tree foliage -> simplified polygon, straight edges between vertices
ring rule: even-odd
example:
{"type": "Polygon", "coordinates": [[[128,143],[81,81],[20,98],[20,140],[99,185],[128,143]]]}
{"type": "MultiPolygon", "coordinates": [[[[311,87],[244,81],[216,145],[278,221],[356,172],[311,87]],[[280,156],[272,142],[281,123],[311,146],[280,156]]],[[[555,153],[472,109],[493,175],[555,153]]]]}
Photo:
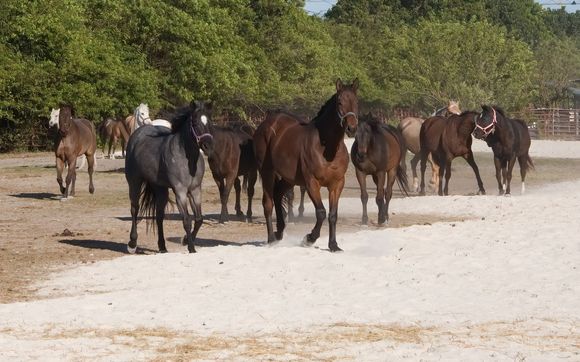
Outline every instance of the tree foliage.
{"type": "Polygon", "coordinates": [[[176,106],[195,98],[213,100],[219,110],[244,116],[249,109],[283,108],[306,115],[315,113],[333,91],[333,84],[338,77],[348,80],[358,77],[361,82],[360,99],[363,106],[389,110],[395,107],[408,107],[427,113],[452,98],[459,99],[464,108],[476,108],[482,102],[498,103],[508,110],[516,111],[531,104],[552,105],[567,99],[566,89],[570,80],[579,78],[580,12],[573,14],[560,10],[544,10],[532,0],[440,0],[341,0],[322,18],[307,15],[302,0],[39,0],[32,1],[4,0],[0,22],[0,150],[50,148],[46,125],[50,109],[62,101],[74,104],[77,113],[98,123],[106,116],[124,117],[143,101],[154,110],[176,106]]]}

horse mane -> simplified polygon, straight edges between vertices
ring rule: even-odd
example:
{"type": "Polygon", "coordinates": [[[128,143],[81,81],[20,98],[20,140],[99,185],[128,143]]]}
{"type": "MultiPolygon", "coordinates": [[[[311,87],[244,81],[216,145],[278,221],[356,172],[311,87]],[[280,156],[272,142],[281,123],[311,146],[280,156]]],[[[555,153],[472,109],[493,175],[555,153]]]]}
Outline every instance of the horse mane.
{"type": "Polygon", "coordinates": [[[183,125],[187,123],[189,117],[193,111],[191,105],[187,105],[178,108],[171,114],[167,118],[170,123],[171,123],[172,127],[172,133],[175,133],[179,131],[183,125]]]}
{"type": "Polygon", "coordinates": [[[317,114],[312,120],[312,122],[316,122],[324,113],[330,105],[332,103],[336,103],[337,95],[337,93],[335,93],[332,97],[328,99],[325,103],[320,109],[317,114]]]}

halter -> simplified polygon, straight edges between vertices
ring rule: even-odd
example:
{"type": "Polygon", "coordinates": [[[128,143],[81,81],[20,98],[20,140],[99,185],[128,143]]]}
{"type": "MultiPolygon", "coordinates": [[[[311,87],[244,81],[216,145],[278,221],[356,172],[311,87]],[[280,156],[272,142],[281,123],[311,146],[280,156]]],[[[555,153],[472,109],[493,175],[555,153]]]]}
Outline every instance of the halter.
{"type": "MultiPolygon", "coordinates": [[[[495,128],[495,126],[497,123],[496,116],[496,112],[494,108],[492,108],[493,113],[493,117],[492,121],[488,126],[484,127],[480,126],[477,122],[477,119],[475,123],[476,129],[480,129],[483,133],[485,138],[490,134],[494,132],[495,128]]],[[[479,117],[481,120],[481,113],[479,117]]]]}
{"type": "Polygon", "coordinates": [[[209,133],[204,133],[200,135],[199,136],[195,130],[195,128],[193,122],[191,122],[190,127],[191,130],[199,146],[201,140],[205,138],[212,139],[213,139],[213,136],[209,133]]]}
{"type": "Polygon", "coordinates": [[[358,124],[358,118],[354,112],[347,112],[346,114],[342,115],[341,115],[340,111],[337,111],[338,116],[340,120],[340,124],[344,129],[344,125],[343,123],[347,116],[353,116],[356,120],[358,124]]]}
{"type": "Polygon", "coordinates": [[[140,110],[141,106],[140,106],[136,108],[134,114],[136,124],[140,126],[151,123],[151,119],[149,115],[148,117],[142,119],[140,110]],[[150,121],[147,123],[146,122],[148,120],[150,121]],[[143,122],[140,122],[141,121],[143,122]]]}

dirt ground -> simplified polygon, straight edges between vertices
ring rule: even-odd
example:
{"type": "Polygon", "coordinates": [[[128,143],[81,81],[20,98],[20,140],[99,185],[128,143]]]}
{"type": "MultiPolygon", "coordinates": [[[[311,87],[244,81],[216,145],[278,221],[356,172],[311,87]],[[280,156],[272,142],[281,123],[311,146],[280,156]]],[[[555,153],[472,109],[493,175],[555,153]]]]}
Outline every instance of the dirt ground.
{"type": "MultiPolygon", "coordinates": [[[[94,181],[96,189],[94,196],[89,194],[86,167],[78,172],[75,199],[60,202],[53,153],[48,153],[0,154],[0,290],[0,304],[38,299],[32,285],[55,271],[70,267],[79,263],[93,263],[99,260],[115,258],[125,255],[130,227],[129,201],[122,159],[104,159],[99,154],[94,181]]],[[[223,226],[217,222],[220,205],[216,186],[207,169],[203,186],[203,200],[204,224],[199,233],[196,245],[202,252],[204,247],[237,243],[264,243],[266,235],[261,200],[262,191],[258,182],[254,199],[254,222],[232,221],[223,226]]],[[[545,184],[574,179],[579,176],[567,170],[580,169],[580,160],[535,159],[536,170],[530,173],[526,182],[528,189],[545,184]]],[[[450,187],[450,194],[472,194],[477,188],[472,171],[463,159],[455,159],[450,187]]],[[[169,252],[186,252],[180,242],[183,232],[178,213],[173,209],[166,217],[165,227],[169,252]]],[[[440,215],[400,214],[392,208],[389,228],[451,220],[440,215]]],[[[475,154],[486,189],[490,195],[497,193],[491,154],[475,154]]],[[[157,252],[156,237],[153,233],[145,234],[145,224],[140,223],[139,252],[152,253],[157,252]]],[[[290,234],[305,234],[312,228],[314,217],[307,214],[305,218],[289,225],[286,230],[290,234]]],[[[359,217],[341,217],[339,209],[338,233],[358,230],[361,226],[359,217]]],[[[360,193],[353,169],[350,164],[343,196],[358,197],[360,193]]],[[[376,220],[376,208],[373,190],[369,190],[369,216],[371,223],[376,220]]],[[[520,184],[519,171],[514,170],[514,194],[518,193],[520,184]]],[[[228,209],[233,213],[233,192],[228,209]]],[[[317,243],[325,246],[327,241],[324,236],[317,243]]],[[[395,197],[402,197],[400,191],[395,187],[395,197]]],[[[241,209],[246,210],[244,197],[241,209]]],[[[369,177],[367,184],[374,187],[369,177]]]]}

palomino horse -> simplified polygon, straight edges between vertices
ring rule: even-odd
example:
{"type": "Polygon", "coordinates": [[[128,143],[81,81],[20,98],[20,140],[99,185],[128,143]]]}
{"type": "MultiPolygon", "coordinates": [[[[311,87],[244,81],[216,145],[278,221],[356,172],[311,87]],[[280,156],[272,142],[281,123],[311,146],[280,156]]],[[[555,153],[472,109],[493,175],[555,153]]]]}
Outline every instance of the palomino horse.
{"type": "Polygon", "coordinates": [[[363,208],[362,224],[366,225],[368,221],[367,208],[368,194],[366,188],[366,178],[370,173],[377,188],[376,201],[378,208],[378,225],[383,224],[389,220],[388,212],[389,204],[392,197],[392,190],[396,179],[405,194],[408,188],[406,175],[401,165],[401,160],[405,150],[405,144],[401,134],[397,129],[389,125],[383,124],[369,113],[360,119],[351,151],[351,158],[354,166],[361,191],[361,200],[363,208]]]}
{"type": "MultiPolygon", "coordinates": [[[[48,126],[49,124],[49,128],[54,127],[58,130],[60,128],[59,125],[59,120],[60,108],[54,109],[54,107],[51,111],[48,126]]],[[[78,157],[77,162],[76,168],[81,170],[84,166],[86,162],[86,156],[82,155],[78,157]]],[[[58,139],[55,141],[58,142],[58,139]]]]}
{"type": "Polygon", "coordinates": [[[512,171],[517,157],[519,165],[522,183],[521,193],[525,193],[525,179],[528,169],[535,168],[529,154],[529,150],[531,141],[527,125],[523,120],[508,118],[505,113],[501,108],[482,105],[482,112],[475,122],[476,127],[473,133],[474,137],[485,140],[488,146],[492,148],[499,192],[500,195],[504,194],[509,197],[511,191],[510,187],[512,176],[512,171]]]}
{"type": "Polygon", "coordinates": [[[128,252],[135,253],[137,245],[137,216],[150,216],[156,220],[158,231],[158,245],[160,253],[167,252],[163,230],[163,224],[165,209],[169,199],[169,187],[173,190],[178,208],[183,218],[183,226],[186,234],[183,241],[188,247],[190,253],[195,252],[194,241],[202,224],[201,203],[201,185],[205,168],[204,161],[199,148],[208,154],[213,147],[213,139],[209,132],[211,104],[200,102],[192,102],[191,105],[178,111],[171,121],[172,129],[147,125],[138,128],[129,140],[125,162],[125,174],[129,187],[132,222],[128,252]],[[195,223],[192,232],[192,220],[188,208],[189,204],[195,217],[195,223]]]}
{"type": "Polygon", "coordinates": [[[89,177],[89,192],[94,194],[93,176],[95,160],[96,144],[96,134],[94,126],[90,121],[85,119],[73,118],[74,111],[70,105],[61,105],[59,116],[59,134],[55,151],[57,175],[57,180],[64,200],[75,195],[76,167],[77,157],[84,154],[87,160],[89,177]],[[65,166],[69,166],[66,178],[66,187],[63,183],[62,173],[65,166]]]}
{"type": "Polygon", "coordinates": [[[464,157],[475,173],[479,190],[478,194],[485,194],[485,192],[478,168],[475,162],[471,146],[473,141],[471,135],[475,127],[475,119],[478,115],[478,112],[467,111],[457,115],[452,115],[448,117],[436,116],[428,118],[421,127],[420,135],[421,173],[420,195],[425,195],[425,187],[424,176],[428,154],[431,153],[435,164],[440,167],[439,174],[441,181],[444,173],[445,175],[445,188],[441,187],[443,182],[439,182],[438,191],[439,195],[448,195],[449,180],[451,176],[451,163],[454,158],[460,156],[464,157]]]}
{"type": "Polygon", "coordinates": [[[129,134],[122,120],[117,120],[110,118],[108,118],[100,124],[98,128],[98,132],[103,142],[102,150],[103,154],[107,143],[109,144],[107,157],[111,159],[111,150],[114,158],[115,149],[118,142],[121,141],[122,153],[122,157],[125,158],[125,147],[127,143],[129,138],[129,134]]]}
{"type": "Polygon", "coordinates": [[[320,191],[322,186],[328,187],[329,195],[329,251],[340,251],[336,239],[336,227],[339,198],[345,183],[345,174],[349,163],[348,152],[343,140],[345,133],[354,134],[357,126],[358,100],[357,96],[358,78],[351,85],[344,85],[340,79],[336,81],[336,92],[322,107],[315,118],[310,123],[305,123],[293,115],[283,112],[269,112],[254,134],[254,147],[263,186],[263,205],[267,228],[267,239],[269,243],[282,239],[285,226],[283,200],[285,193],[294,185],[304,185],[315,207],[316,213],[316,223],[311,232],[304,237],[304,245],[312,245],[319,237],[322,224],[326,217],[326,211],[323,204],[320,191]],[[272,209],[275,205],[277,230],[274,234],[272,226],[272,209]]]}
{"type": "MultiPolygon", "coordinates": [[[[406,149],[402,159],[402,164],[406,173],[406,158],[407,150],[414,154],[414,155],[410,162],[412,171],[413,178],[412,191],[419,192],[419,184],[416,167],[420,159],[420,129],[425,119],[413,117],[406,117],[399,123],[398,128],[402,135],[405,141],[406,149]]],[[[433,115],[442,116],[446,117],[452,114],[461,114],[458,101],[449,100],[447,107],[441,108],[435,111],[433,115]]],[[[438,189],[439,177],[439,169],[436,164],[432,161],[432,157],[430,153],[428,158],[432,171],[432,176],[430,182],[431,187],[434,189],[438,189]]]]}
{"type": "Polygon", "coordinates": [[[254,193],[254,188],[257,178],[257,167],[254,154],[252,134],[253,136],[254,130],[250,127],[240,123],[229,123],[227,127],[222,127],[214,126],[210,127],[210,132],[214,139],[214,147],[212,152],[208,156],[208,162],[214,179],[218,187],[220,194],[221,205],[220,224],[228,221],[229,217],[227,205],[232,186],[234,186],[236,194],[236,199],[235,206],[236,214],[239,218],[245,214],[241,211],[240,198],[241,188],[239,176],[243,176],[243,182],[244,188],[247,192],[248,202],[246,217],[248,221],[252,221],[252,201],[254,193]]]}

